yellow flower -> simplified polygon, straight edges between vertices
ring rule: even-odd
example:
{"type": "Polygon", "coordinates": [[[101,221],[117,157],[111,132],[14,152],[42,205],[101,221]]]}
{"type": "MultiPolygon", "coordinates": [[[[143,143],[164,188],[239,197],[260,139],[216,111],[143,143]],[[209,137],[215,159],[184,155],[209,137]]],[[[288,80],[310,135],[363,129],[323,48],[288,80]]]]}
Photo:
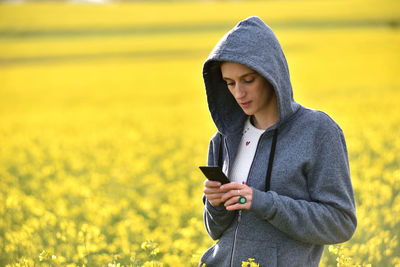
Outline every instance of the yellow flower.
{"type": "Polygon", "coordinates": [[[242,261],[242,267],[259,267],[259,264],[258,264],[254,262],[255,259],[253,258],[249,258],[248,261],[242,261]]]}

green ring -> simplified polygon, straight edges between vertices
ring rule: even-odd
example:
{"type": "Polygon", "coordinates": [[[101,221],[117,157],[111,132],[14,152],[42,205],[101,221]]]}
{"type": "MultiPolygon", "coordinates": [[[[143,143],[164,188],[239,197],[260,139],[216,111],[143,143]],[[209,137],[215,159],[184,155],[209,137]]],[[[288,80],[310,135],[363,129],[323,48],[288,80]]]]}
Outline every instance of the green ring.
{"type": "Polygon", "coordinates": [[[239,199],[239,203],[241,204],[245,204],[247,201],[246,197],[242,196],[240,196],[239,199]]]}

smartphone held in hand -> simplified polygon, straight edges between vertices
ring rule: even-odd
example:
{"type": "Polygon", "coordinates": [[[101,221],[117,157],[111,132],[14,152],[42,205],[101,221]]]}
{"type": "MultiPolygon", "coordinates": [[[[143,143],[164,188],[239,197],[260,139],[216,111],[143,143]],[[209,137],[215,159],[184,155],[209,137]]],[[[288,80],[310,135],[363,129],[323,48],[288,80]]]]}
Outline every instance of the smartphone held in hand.
{"type": "Polygon", "coordinates": [[[206,176],[208,180],[221,182],[221,184],[231,183],[230,182],[230,181],[222,171],[221,167],[217,166],[199,166],[200,169],[204,174],[206,176]]]}

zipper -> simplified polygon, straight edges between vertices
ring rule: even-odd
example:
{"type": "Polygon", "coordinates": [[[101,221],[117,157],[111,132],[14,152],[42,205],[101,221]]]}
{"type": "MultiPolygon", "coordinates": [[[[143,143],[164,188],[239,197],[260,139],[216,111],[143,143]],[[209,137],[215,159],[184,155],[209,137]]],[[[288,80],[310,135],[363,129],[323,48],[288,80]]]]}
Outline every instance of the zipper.
{"type": "Polygon", "coordinates": [[[237,223],[234,235],[234,239],[232,248],[230,264],[230,267],[233,267],[233,261],[234,255],[236,244],[237,234],[239,226],[241,220],[242,210],[239,210],[238,215],[237,223]]]}

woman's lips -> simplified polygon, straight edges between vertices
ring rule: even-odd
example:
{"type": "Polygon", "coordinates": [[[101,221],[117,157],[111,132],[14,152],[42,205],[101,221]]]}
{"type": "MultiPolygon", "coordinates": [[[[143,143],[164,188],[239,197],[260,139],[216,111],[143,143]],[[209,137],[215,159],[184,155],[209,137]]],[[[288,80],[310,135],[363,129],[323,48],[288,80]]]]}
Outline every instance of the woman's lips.
{"type": "Polygon", "coordinates": [[[250,105],[252,101],[247,101],[249,102],[244,102],[240,103],[241,107],[244,108],[248,108],[250,105]]]}

